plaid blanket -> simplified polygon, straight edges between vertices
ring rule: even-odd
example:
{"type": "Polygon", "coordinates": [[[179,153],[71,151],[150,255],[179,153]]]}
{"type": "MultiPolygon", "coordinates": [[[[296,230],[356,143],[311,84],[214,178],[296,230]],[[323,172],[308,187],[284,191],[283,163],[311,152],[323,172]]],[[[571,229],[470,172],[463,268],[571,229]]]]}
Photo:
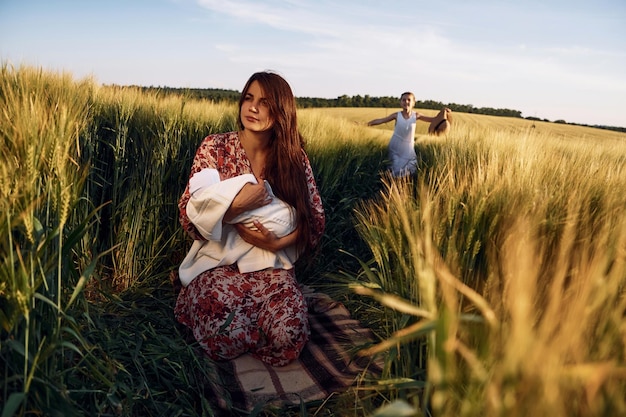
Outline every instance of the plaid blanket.
{"type": "Polygon", "coordinates": [[[368,375],[380,375],[380,364],[355,355],[357,349],[373,342],[372,333],[352,318],[343,304],[335,301],[325,294],[312,292],[305,287],[305,295],[309,308],[309,318],[311,326],[311,337],[298,359],[285,367],[272,367],[248,355],[243,355],[233,360],[215,363],[217,373],[221,381],[211,386],[210,392],[205,392],[211,402],[223,410],[251,412],[260,410],[269,405],[279,407],[305,404],[318,400],[323,400],[336,393],[344,392],[368,375]]]}

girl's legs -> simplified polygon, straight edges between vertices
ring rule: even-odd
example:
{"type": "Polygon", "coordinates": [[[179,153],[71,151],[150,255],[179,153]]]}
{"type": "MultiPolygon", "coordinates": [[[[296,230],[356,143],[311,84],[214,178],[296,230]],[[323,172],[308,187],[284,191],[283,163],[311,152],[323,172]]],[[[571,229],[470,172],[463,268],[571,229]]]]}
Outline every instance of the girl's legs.
{"type": "Polygon", "coordinates": [[[415,173],[417,166],[417,157],[415,152],[414,145],[412,142],[398,140],[393,137],[388,146],[388,154],[390,162],[390,169],[394,177],[397,177],[415,173]]]}

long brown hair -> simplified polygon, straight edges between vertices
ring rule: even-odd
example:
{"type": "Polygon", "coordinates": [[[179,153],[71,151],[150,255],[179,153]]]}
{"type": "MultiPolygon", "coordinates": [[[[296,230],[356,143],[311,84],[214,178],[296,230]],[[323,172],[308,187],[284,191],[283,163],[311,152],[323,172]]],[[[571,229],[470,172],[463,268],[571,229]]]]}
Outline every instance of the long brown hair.
{"type": "Polygon", "coordinates": [[[286,202],[295,208],[299,233],[297,248],[299,252],[310,248],[311,234],[311,221],[312,213],[305,169],[303,163],[305,142],[298,129],[297,121],[296,102],[290,86],[284,78],[273,72],[266,71],[255,73],[250,77],[243,89],[239,103],[239,114],[238,121],[240,129],[244,129],[241,120],[241,110],[244,99],[252,82],[258,81],[268,102],[270,115],[274,121],[264,173],[277,197],[286,202]]]}

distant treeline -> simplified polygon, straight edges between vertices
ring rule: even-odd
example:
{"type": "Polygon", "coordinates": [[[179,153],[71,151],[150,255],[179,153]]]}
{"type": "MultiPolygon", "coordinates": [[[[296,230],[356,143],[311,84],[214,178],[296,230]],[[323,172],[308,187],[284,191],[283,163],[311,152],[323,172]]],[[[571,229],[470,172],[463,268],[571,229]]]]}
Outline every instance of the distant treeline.
{"type": "MultiPolygon", "coordinates": [[[[399,97],[385,96],[381,97],[363,96],[359,95],[353,96],[344,95],[331,99],[311,97],[296,97],[299,108],[346,107],[399,108],[399,97]]],[[[234,90],[207,88],[206,89],[192,88],[152,87],[138,87],[145,91],[157,91],[161,93],[183,95],[195,99],[202,99],[217,102],[221,101],[238,102],[241,92],[234,90]]],[[[436,110],[447,107],[456,112],[519,118],[523,118],[521,111],[509,109],[484,107],[477,108],[472,105],[466,105],[454,103],[446,103],[430,100],[421,101],[416,101],[415,108],[436,110]]],[[[626,127],[623,127],[569,123],[563,120],[555,120],[554,123],[569,124],[604,129],[626,133],[626,127]]],[[[550,120],[533,117],[526,117],[527,120],[550,122],[550,120]]]]}

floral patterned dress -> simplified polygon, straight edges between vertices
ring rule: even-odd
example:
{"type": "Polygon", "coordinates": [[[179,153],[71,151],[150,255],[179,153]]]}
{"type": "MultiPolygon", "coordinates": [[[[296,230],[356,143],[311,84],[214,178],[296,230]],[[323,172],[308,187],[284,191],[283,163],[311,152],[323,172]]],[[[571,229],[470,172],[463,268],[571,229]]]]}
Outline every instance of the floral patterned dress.
{"type": "MultiPolygon", "coordinates": [[[[294,269],[268,269],[241,274],[236,265],[227,265],[205,271],[193,279],[188,286],[182,288],[178,296],[174,312],[176,319],[191,329],[195,338],[212,359],[219,360],[232,359],[246,352],[273,366],[282,366],[296,359],[309,338],[309,328],[307,308],[301,291],[296,280],[294,269]]],[[[250,162],[240,142],[237,131],[211,135],[205,138],[197,150],[191,170],[191,176],[202,169],[209,168],[217,169],[222,180],[244,174],[252,173],[250,162]]],[[[320,241],[325,225],[324,211],[307,155],[303,150],[303,158],[314,221],[312,225],[311,243],[315,245],[320,241]]],[[[180,222],[189,235],[198,241],[204,239],[189,220],[186,213],[186,207],[190,197],[188,186],[179,200],[180,222]]]]}

